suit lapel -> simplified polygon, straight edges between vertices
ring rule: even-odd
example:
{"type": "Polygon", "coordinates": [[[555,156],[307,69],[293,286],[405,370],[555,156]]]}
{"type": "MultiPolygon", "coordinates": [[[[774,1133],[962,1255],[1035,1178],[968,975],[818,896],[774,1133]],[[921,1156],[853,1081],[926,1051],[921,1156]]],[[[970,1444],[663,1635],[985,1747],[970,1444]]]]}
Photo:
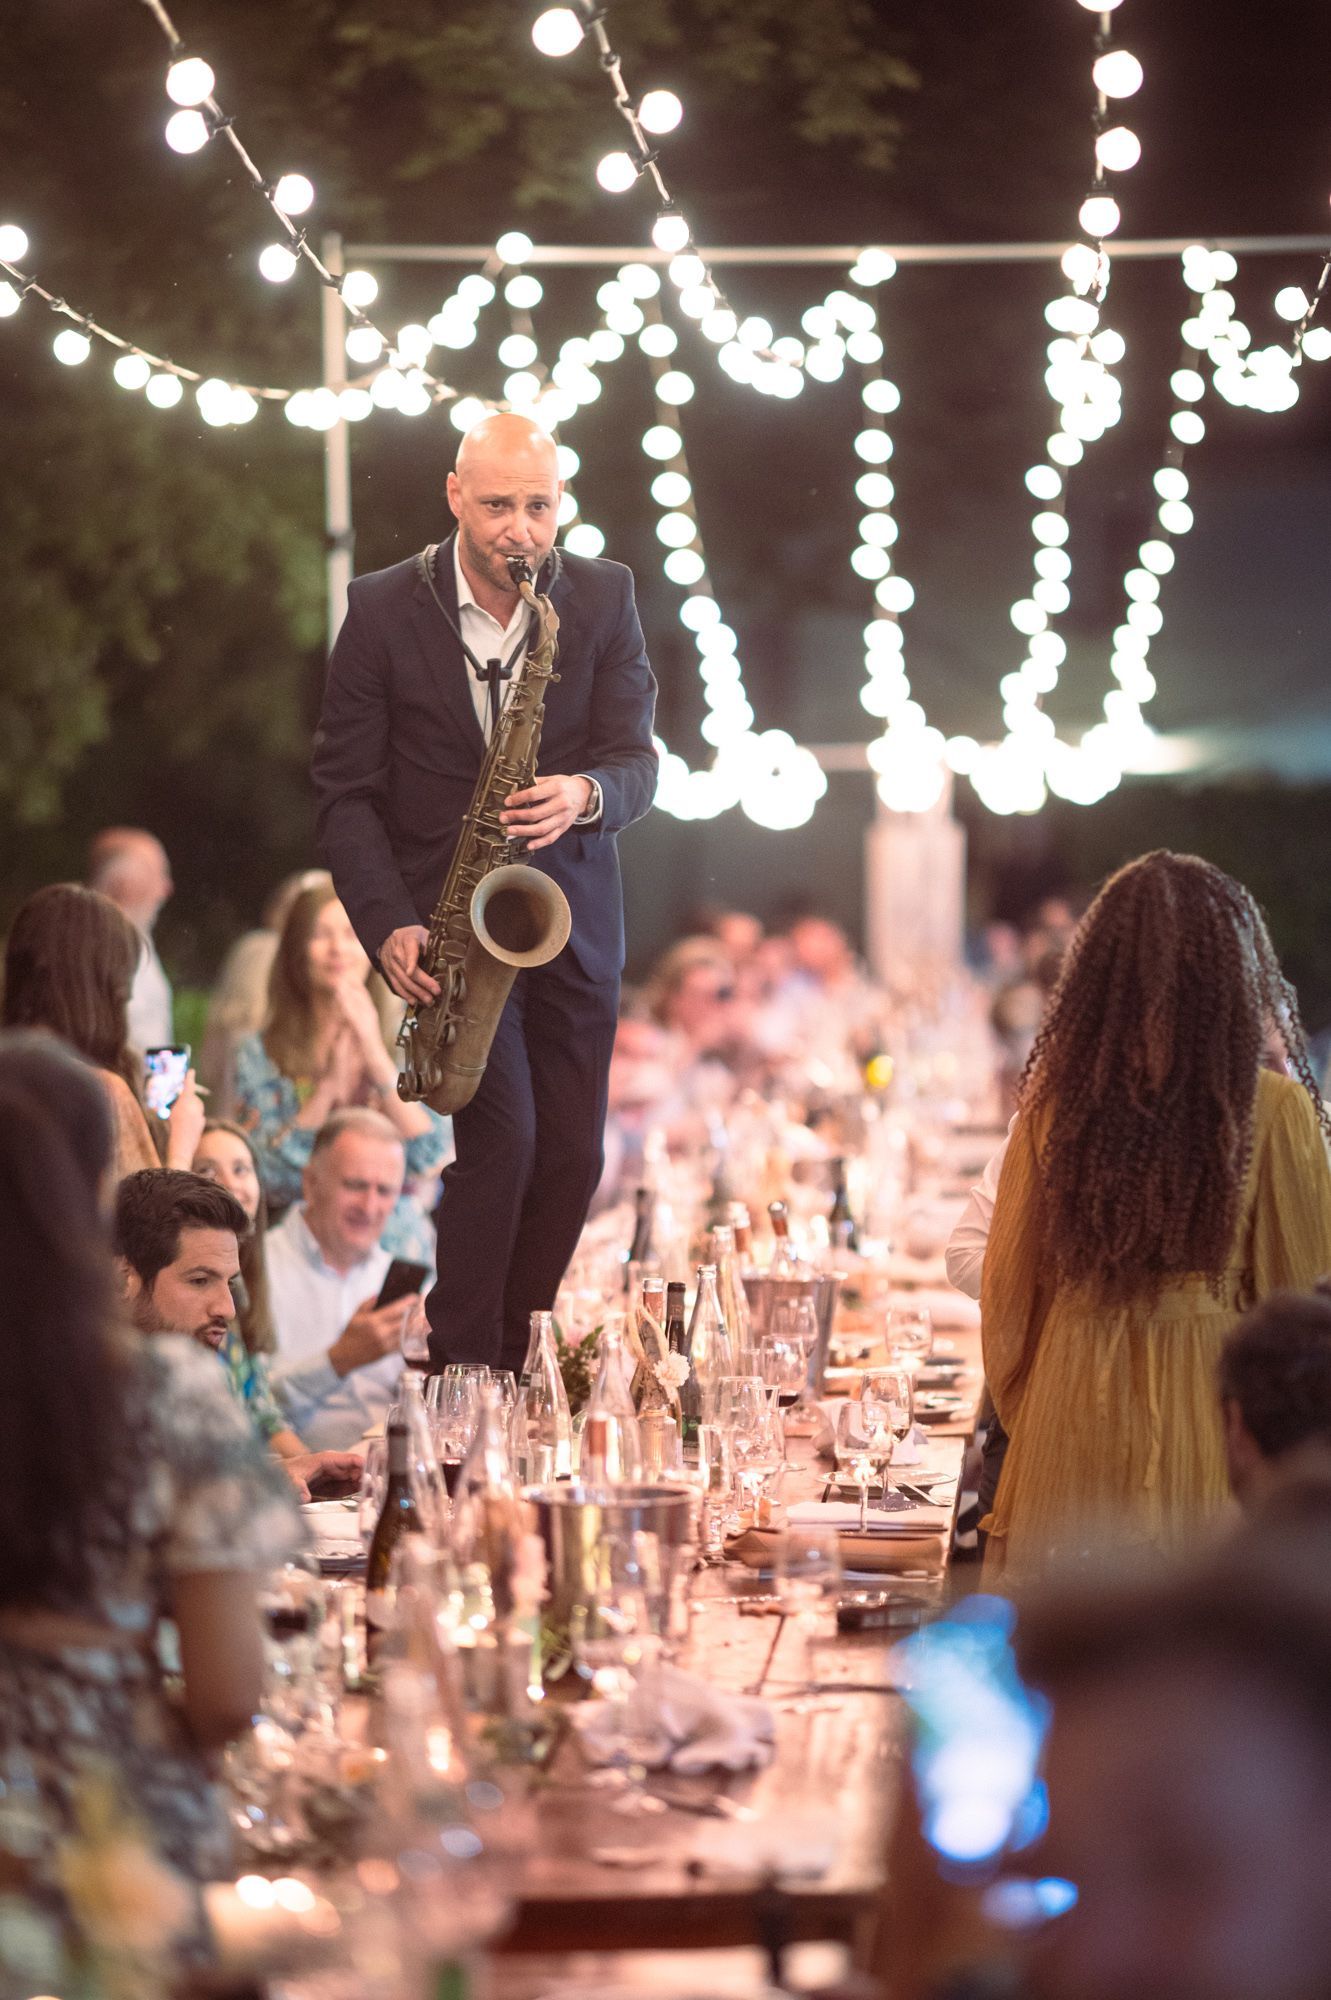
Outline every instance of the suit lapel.
{"type": "MultiPolygon", "coordinates": [[[[475,713],[471,685],[471,672],[456,638],[422,578],[417,574],[413,586],[410,612],[412,625],[448,711],[479,759],[485,754],[485,739],[475,713]]],[[[458,609],[453,553],[454,537],[450,537],[438,547],[434,573],[435,588],[450,617],[457,621],[458,609]]]]}

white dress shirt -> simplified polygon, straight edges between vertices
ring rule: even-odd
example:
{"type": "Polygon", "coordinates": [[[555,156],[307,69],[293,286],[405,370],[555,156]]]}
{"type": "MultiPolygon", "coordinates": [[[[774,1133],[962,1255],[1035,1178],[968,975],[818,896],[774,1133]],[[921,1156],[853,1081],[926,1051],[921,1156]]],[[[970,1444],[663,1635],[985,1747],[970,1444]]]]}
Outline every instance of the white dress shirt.
{"type": "MultiPolygon", "coordinates": [[[[477,602],[461,563],[459,539],[454,539],[453,556],[460,629],[468,647],[482,663],[496,657],[506,665],[515,648],[520,649],[513,663],[514,677],[526,652],[518,645],[532,613],[520,595],[506,627],[477,602]]],[[[466,668],[475,713],[487,745],[491,736],[490,698],[488,683],[477,676],[468,661],[466,668]]],[[[575,819],[574,825],[590,825],[600,818],[602,807],[601,788],[588,776],[592,794],[586,811],[575,819]]],[[[516,679],[499,682],[500,709],[508,704],[516,679]]]]}
{"type": "Polygon", "coordinates": [[[143,948],[132,983],[127,1010],[127,1036],[130,1046],[140,1051],[151,1047],[170,1046],[173,1040],[173,991],[151,937],[142,931],[143,948]]]}
{"type": "Polygon", "coordinates": [[[1014,1117],[1003,1142],[987,1164],[979,1182],[971,1188],[964,1209],[946,1245],[945,1262],[948,1279],[956,1289],[976,1300],[980,1299],[983,1267],[1002,1167],[1016,1122],[1014,1117]]]}
{"type": "Polygon", "coordinates": [[[370,1428],[382,1420],[395,1397],[403,1366],[401,1355],[392,1353],[339,1377],[327,1354],[359,1306],[376,1296],[392,1260],[389,1252],[379,1247],[343,1273],[328,1264],[298,1204],[266,1235],[265,1254],[277,1347],[270,1374],[278,1397],[299,1437],[313,1450],[347,1450],[370,1428]]]}

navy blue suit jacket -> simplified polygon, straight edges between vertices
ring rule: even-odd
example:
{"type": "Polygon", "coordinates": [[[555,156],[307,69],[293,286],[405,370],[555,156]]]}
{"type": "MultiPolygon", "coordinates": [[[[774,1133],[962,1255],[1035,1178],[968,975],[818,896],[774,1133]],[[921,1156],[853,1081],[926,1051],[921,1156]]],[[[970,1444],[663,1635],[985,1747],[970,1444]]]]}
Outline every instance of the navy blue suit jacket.
{"type": "MultiPolygon", "coordinates": [[[[319,846],[358,936],[373,959],[395,928],[430,921],[486,749],[471,697],[471,668],[411,559],[352,582],[348,612],[332,651],[313,760],[319,846]]],[[[538,774],[586,774],[600,785],[604,810],[594,826],[573,827],[530,859],[563,887],[572,911],[571,953],[589,980],[616,978],[624,958],[622,894],[615,835],[650,809],[659,769],[652,739],[656,684],[649,666],[628,568],[614,562],[565,555],[550,598],[561,619],[555,682],[547,690],[538,774]]],[[[444,605],[457,618],[452,539],[439,548],[434,581],[444,605]]]]}

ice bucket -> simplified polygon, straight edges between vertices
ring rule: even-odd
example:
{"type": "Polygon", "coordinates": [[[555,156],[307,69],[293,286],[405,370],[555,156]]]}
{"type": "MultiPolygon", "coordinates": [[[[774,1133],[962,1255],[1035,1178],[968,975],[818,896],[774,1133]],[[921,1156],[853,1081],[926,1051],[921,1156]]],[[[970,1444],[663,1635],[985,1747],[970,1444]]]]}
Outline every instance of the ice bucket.
{"type": "Polygon", "coordinates": [[[844,1273],[816,1273],[807,1279],[774,1278],[764,1274],[745,1275],[744,1284],[749,1304],[753,1336],[756,1342],[768,1331],[775,1306],[782,1301],[808,1299],[813,1301],[818,1332],[815,1347],[810,1357],[809,1388],[814,1395],[821,1395],[836,1310],[844,1273]]]}
{"type": "Polygon", "coordinates": [[[653,1614],[662,1637],[675,1637],[679,1607],[696,1537],[697,1494],[690,1487],[663,1483],[592,1488],[573,1482],[526,1489],[526,1497],[533,1505],[549,1563],[550,1594],[545,1620],[559,1634],[571,1632],[579,1614],[595,1609],[597,1554],[610,1540],[622,1541],[637,1531],[655,1535],[660,1554],[662,1578],[661,1599],[653,1614]]]}

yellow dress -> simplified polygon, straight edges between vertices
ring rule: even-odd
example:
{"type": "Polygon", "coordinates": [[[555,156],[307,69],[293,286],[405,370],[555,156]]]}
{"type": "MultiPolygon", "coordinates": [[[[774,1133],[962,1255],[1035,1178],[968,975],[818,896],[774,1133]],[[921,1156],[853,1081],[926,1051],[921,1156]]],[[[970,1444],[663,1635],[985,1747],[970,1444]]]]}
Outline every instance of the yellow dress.
{"type": "Polygon", "coordinates": [[[1053,1287],[1042,1257],[1042,1192],[1037,1157],[1052,1111],[1046,1106],[1016,1124],[1002,1169],[984,1264],[981,1299],[985,1369],[994,1404],[1011,1440],[988,1527],[985,1581],[1005,1587],[1112,1546],[1167,1550],[1185,1543],[1224,1503],[1228,1494],[1215,1367],[1225,1337],[1246,1307],[1277,1289],[1305,1290],[1331,1267],[1331,1166],[1311,1101],[1298,1081],[1262,1070],[1257,1094],[1253,1154],[1228,1271],[1215,1292],[1203,1277],[1181,1279],[1149,1306],[1105,1308],[1086,1291],[1053,1287]]]}

